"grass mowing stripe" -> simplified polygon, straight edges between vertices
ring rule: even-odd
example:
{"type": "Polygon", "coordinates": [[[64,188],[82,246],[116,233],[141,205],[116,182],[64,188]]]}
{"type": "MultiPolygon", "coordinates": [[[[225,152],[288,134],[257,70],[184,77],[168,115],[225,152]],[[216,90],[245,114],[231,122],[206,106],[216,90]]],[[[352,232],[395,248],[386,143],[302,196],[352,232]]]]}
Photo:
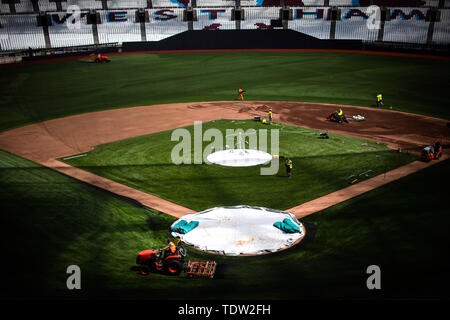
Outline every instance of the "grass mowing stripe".
{"type": "Polygon", "coordinates": [[[447,253],[450,243],[448,231],[450,224],[445,201],[446,189],[434,183],[433,192],[423,193],[424,182],[437,175],[445,182],[450,177],[450,161],[446,161],[308,217],[302,221],[308,228],[308,238],[294,248],[272,255],[257,257],[229,257],[208,255],[188,248],[189,258],[196,260],[217,260],[219,266],[216,279],[191,279],[185,276],[171,277],[156,274],[146,277],[139,276],[132,268],[136,251],[163,246],[169,228],[174,218],[135,206],[131,203],[5,152],[0,152],[1,200],[6,206],[0,216],[2,229],[0,242],[4,260],[12,263],[1,264],[3,274],[8,275],[0,284],[1,294],[6,297],[63,298],[188,299],[297,299],[324,298],[419,298],[448,297],[448,282],[445,276],[450,265],[447,253]],[[82,291],[70,291],[65,288],[67,264],[79,264],[82,269],[82,291]],[[366,267],[374,263],[381,265],[383,290],[375,292],[366,289],[366,267]],[[23,266],[24,262],[28,272],[16,268],[18,263],[23,266]],[[58,193],[59,201],[52,199],[58,193]],[[53,201],[45,203],[49,196],[53,201]],[[72,199],[82,198],[78,203],[72,199]],[[24,168],[18,172],[15,167],[24,168]],[[46,188],[40,187],[47,182],[46,188]]]}
{"type": "Polygon", "coordinates": [[[0,109],[3,116],[0,122],[0,131],[40,121],[70,115],[115,108],[162,103],[235,100],[237,88],[242,87],[247,90],[246,100],[262,100],[320,102],[367,106],[375,106],[375,95],[379,92],[383,93],[385,104],[398,110],[446,118],[450,116],[445,75],[450,69],[450,62],[427,59],[414,59],[414,64],[410,58],[346,53],[244,52],[224,53],[190,53],[134,55],[115,56],[109,65],[101,65],[77,61],[10,67],[1,66],[0,95],[5,98],[0,101],[0,109]]]}
{"type": "MultiPolygon", "coordinates": [[[[279,149],[280,162],[277,174],[270,176],[259,175],[261,166],[234,168],[203,164],[199,165],[174,165],[171,160],[172,148],[179,143],[170,140],[171,131],[142,136],[98,146],[86,157],[69,159],[64,162],[137,189],[160,197],[183,206],[199,211],[217,206],[246,205],[254,205],[284,210],[348,186],[348,175],[370,170],[370,177],[415,160],[416,156],[390,150],[385,145],[350,137],[332,134],[329,139],[319,139],[318,135],[306,134],[298,135],[305,129],[290,127],[285,124],[280,132],[279,149]],[[290,157],[294,164],[292,180],[286,179],[284,163],[286,157],[290,157]]],[[[267,129],[265,125],[252,121],[240,122],[238,127],[232,121],[219,120],[203,124],[203,130],[214,128],[220,130],[225,138],[227,128],[240,128],[246,131],[252,129],[267,129]]],[[[193,126],[187,127],[193,137],[193,126]]],[[[271,142],[271,135],[269,130],[267,139],[271,142]]],[[[204,142],[203,151],[210,142],[204,142]]]]}

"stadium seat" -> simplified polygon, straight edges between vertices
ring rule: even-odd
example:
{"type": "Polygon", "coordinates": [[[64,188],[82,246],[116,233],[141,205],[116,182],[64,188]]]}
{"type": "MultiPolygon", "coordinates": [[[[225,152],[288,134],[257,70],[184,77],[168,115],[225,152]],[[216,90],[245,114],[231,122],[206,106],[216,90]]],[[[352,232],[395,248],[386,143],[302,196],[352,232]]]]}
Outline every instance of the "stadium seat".
{"type": "Polygon", "coordinates": [[[108,9],[122,9],[141,8],[146,8],[147,6],[147,0],[109,0],[107,1],[108,9]]]}
{"type": "Polygon", "coordinates": [[[5,3],[4,3],[0,1],[0,14],[9,13],[10,13],[10,11],[9,4],[5,3]]]}
{"type": "Polygon", "coordinates": [[[149,16],[150,20],[149,23],[146,23],[146,31],[147,41],[158,41],[177,34],[184,32],[188,30],[188,23],[185,21],[183,21],[183,13],[184,9],[178,8],[171,8],[169,9],[165,9],[149,10],[149,16]]]}
{"type": "Polygon", "coordinates": [[[426,43],[429,24],[430,23],[425,20],[427,9],[421,8],[394,8],[388,8],[390,13],[390,20],[385,22],[383,39],[384,41],[393,42],[422,43],[420,44],[426,43]]]}
{"type": "Polygon", "coordinates": [[[40,0],[38,1],[39,11],[50,11],[54,12],[57,11],[57,7],[55,2],[51,2],[48,0],[40,0]]]}
{"type": "Polygon", "coordinates": [[[188,6],[190,2],[190,0],[152,0],[153,9],[154,8],[183,8],[188,6]]]}
{"type": "Polygon", "coordinates": [[[235,29],[235,21],[231,21],[232,8],[203,8],[199,9],[196,9],[197,17],[197,21],[194,21],[193,24],[194,30],[231,30],[235,29]]]}
{"type": "Polygon", "coordinates": [[[450,28],[450,9],[444,9],[446,10],[441,10],[440,21],[435,23],[434,27],[434,31],[432,41],[438,44],[448,44],[449,42],[450,28]]]}
{"type": "Polygon", "coordinates": [[[369,29],[367,26],[367,19],[365,16],[367,11],[367,7],[341,7],[341,20],[336,22],[335,39],[369,40],[373,41],[377,40],[378,36],[378,29],[369,29]]]}
{"type": "Polygon", "coordinates": [[[304,33],[311,36],[321,39],[328,39],[330,34],[331,21],[327,20],[326,19],[329,8],[325,7],[302,7],[300,8],[292,8],[293,12],[293,20],[288,21],[288,27],[293,30],[304,33]]]}
{"type": "Polygon", "coordinates": [[[37,20],[35,14],[23,14],[19,15],[0,15],[0,24],[3,26],[0,29],[0,50],[6,50],[27,49],[30,47],[34,49],[41,48],[45,48],[45,40],[43,30],[41,27],[37,27],[37,20]]]}
{"type": "Polygon", "coordinates": [[[69,28],[66,24],[66,20],[64,19],[67,15],[66,12],[60,12],[58,13],[52,13],[50,16],[52,25],[48,27],[50,40],[52,47],[66,47],[88,45],[93,45],[94,43],[93,35],[92,30],[92,26],[87,24],[87,20],[86,16],[80,18],[80,22],[78,26],[73,28],[69,28]]]}
{"type": "Polygon", "coordinates": [[[34,10],[32,2],[29,0],[20,0],[20,2],[15,4],[15,9],[17,13],[30,13],[34,12],[34,10]]]}
{"type": "MultiPolygon", "coordinates": [[[[205,7],[235,7],[235,5],[236,5],[234,0],[197,0],[196,5],[196,7],[202,8],[205,7]]],[[[242,0],[241,3],[242,5],[242,0]]]]}
{"type": "Polygon", "coordinates": [[[64,2],[61,2],[63,11],[64,10],[66,10],[68,6],[74,5],[79,6],[81,10],[92,9],[102,9],[102,3],[101,1],[91,0],[68,0],[64,2]]]}
{"type": "Polygon", "coordinates": [[[266,8],[244,8],[244,14],[245,20],[241,21],[241,29],[272,29],[271,24],[271,20],[279,19],[280,15],[280,11],[281,7],[268,7],[266,8]]]}
{"type": "Polygon", "coordinates": [[[103,44],[108,43],[119,43],[137,41],[141,41],[140,23],[136,23],[135,10],[123,10],[119,11],[99,11],[102,23],[97,26],[98,32],[99,43],[103,44]]]}

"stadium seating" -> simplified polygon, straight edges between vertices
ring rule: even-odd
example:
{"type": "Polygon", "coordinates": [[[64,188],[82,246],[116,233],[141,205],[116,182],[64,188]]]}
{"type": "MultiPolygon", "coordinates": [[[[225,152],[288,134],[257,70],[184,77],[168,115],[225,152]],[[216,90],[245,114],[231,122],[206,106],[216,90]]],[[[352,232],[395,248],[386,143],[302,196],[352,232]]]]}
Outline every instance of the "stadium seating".
{"type": "Polygon", "coordinates": [[[20,14],[22,15],[0,15],[0,24],[3,28],[0,28],[0,50],[12,50],[34,48],[32,49],[41,48],[45,48],[45,40],[43,30],[42,28],[36,26],[36,15],[20,14]]]}
{"type": "Polygon", "coordinates": [[[108,43],[120,43],[134,41],[141,41],[141,37],[140,24],[135,22],[135,10],[124,10],[120,11],[99,11],[102,23],[97,25],[99,43],[103,44],[108,43]]]}
{"type": "Polygon", "coordinates": [[[54,12],[57,11],[57,7],[55,2],[51,2],[48,0],[40,0],[38,1],[39,11],[50,11],[54,12]]]}
{"type": "Polygon", "coordinates": [[[378,29],[369,29],[367,26],[367,22],[368,18],[365,16],[367,12],[367,7],[342,7],[341,10],[341,20],[336,22],[335,39],[343,39],[364,40],[375,41],[378,37],[378,29]]]}
{"type": "Polygon", "coordinates": [[[183,8],[188,6],[190,2],[190,0],[152,0],[153,9],[154,8],[183,8]]]}
{"type": "Polygon", "coordinates": [[[61,2],[62,6],[62,9],[65,10],[68,6],[75,5],[79,7],[83,10],[90,9],[102,9],[102,3],[101,1],[93,0],[68,0],[65,2],[61,2]]]}
{"type": "Polygon", "coordinates": [[[386,21],[384,27],[384,34],[383,41],[396,42],[421,43],[426,43],[429,24],[425,19],[427,9],[421,8],[389,8],[390,12],[390,17],[389,21],[386,21]]]}
{"type": "Polygon", "coordinates": [[[15,4],[15,9],[17,13],[29,13],[34,12],[33,6],[30,0],[21,0],[20,2],[15,4]]]}
{"type": "Polygon", "coordinates": [[[439,0],[329,0],[329,6],[347,7],[351,6],[358,7],[367,7],[371,5],[376,5],[382,7],[398,6],[399,7],[415,7],[419,6],[428,7],[438,7],[439,3],[439,0]]]}
{"type": "Polygon", "coordinates": [[[206,7],[235,7],[236,4],[234,0],[197,0],[196,5],[201,8],[206,7]]]}
{"type": "Polygon", "coordinates": [[[5,3],[2,3],[0,0],[0,14],[6,13],[10,13],[9,5],[5,3]]]}
{"type": "MultiPolygon", "coordinates": [[[[20,14],[11,14],[9,4],[1,3],[0,26],[0,50],[10,50],[34,48],[45,48],[44,28],[37,26],[37,14],[35,10],[48,12],[51,24],[48,28],[50,43],[52,48],[95,44],[93,26],[87,24],[86,14],[88,9],[96,9],[100,16],[102,23],[97,25],[98,39],[100,44],[134,41],[141,41],[144,36],[141,32],[141,24],[136,21],[136,9],[147,7],[147,0],[107,0],[109,10],[102,10],[102,1],[94,0],[69,0],[61,2],[62,11],[57,13],[57,5],[49,0],[39,0],[38,7],[29,0],[20,0],[14,7],[20,14]],[[76,5],[81,8],[83,17],[78,24],[66,24],[66,19],[74,20],[66,11],[69,5],[76,5]]],[[[327,19],[330,7],[324,7],[325,0],[284,0],[293,12],[292,20],[286,21],[288,28],[321,39],[329,39],[333,33],[335,39],[348,39],[376,41],[382,36],[383,41],[425,44],[429,35],[430,23],[426,19],[429,8],[439,6],[442,2],[438,0],[419,0],[420,7],[408,5],[419,3],[415,0],[399,0],[405,7],[386,6],[390,18],[384,24],[384,32],[369,28],[367,23],[369,19],[368,6],[372,3],[383,5],[391,3],[395,0],[328,0],[329,6],[338,6],[341,18],[334,22],[327,19]],[[335,23],[334,33],[331,28],[335,23]],[[301,5],[291,6],[296,3],[301,5]]],[[[188,30],[188,21],[183,21],[184,7],[190,4],[190,0],[151,0],[154,8],[146,9],[149,14],[149,22],[145,22],[145,36],[148,41],[157,41],[188,30]]],[[[233,30],[239,25],[231,19],[233,9],[236,4],[235,0],[197,0],[196,19],[192,24],[194,30],[233,30]]],[[[281,24],[275,25],[271,23],[275,20],[280,20],[280,8],[278,0],[241,0],[241,6],[244,10],[244,20],[240,21],[240,29],[266,29],[281,28],[281,24]]],[[[432,41],[438,44],[450,44],[450,9],[440,9],[441,20],[435,23],[432,41]]],[[[445,6],[450,6],[450,0],[445,0],[445,6]]]]}
{"type": "Polygon", "coordinates": [[[325,19],[327,15],[328,8],[320,7],[302,7],[300,8],[293,8],[293,20],[289,20],[289,29],[304,33],[317,38],[322,39],[328,39],[330,34],[331,21],[325,19]]]}
{"type": "Polygon", "coordinates": [[[272,29],[271,24],[271,20],[279,19],[280,15],[280,7],[269,7],[265,8],[244,8],[244,14],[245,20],[241,21],[241,29],[272,29]]]}
{"type": "Polygon", "coordinates": [[[315,7],[320,6],[324,6],[324,0],[303,0],[304,7],[305,6],[311,6],[315,7]]]}
{"type": "Polygon", "coordinates": [[[447,10],[441,10],[440,22],[436,22],[434,26],[434,30],[433,37],[432,41],[438,44],[442,44],[449,43],[450,27],[450,9],[445,9],[447,10]]]}
{"type": "Polygon", "coordinates": [[[231,21],[231,16],[232,8],[203,8],[199,9],[196,9],[197,15],[197,20],[193,24],[194,30],[231,30],[235,29],[235,21],[231,21]]]}
{"type": "Polygon", "coordinates": [[[148,41],[158,41],[163,39],[188,30],[188,23],[183,20],[183,9],[179,8],[170,8],[172,9],[149,10],[149,14],[150,22],[146,24],[146,36],[148,41]]]}
{"type": "Polygon", "coordinates": [[[147,6],[147,0],[108,0],[107,3],[108,9],[115,9],[142,8],[146,8],[147,6]]]}
{"type": "Polygon", "coordinates": [[[54,47],[68,47],[72,46],[93,45],[94,43],[93,35],[92,30],[92,25],[88,25],[85,16],[80,18],[80,25],[74,25],[72,23],[70,28],[66,23],[67,16],[66,12],[60,12],[50,14],[52,25],[48,27],[51,46],[54,47]]]}

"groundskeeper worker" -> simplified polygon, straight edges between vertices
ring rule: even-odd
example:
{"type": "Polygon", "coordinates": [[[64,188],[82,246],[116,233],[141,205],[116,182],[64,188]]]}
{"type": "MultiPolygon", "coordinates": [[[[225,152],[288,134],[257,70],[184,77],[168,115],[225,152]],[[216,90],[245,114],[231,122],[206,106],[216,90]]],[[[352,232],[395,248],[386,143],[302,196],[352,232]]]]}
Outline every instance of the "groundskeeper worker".
{"type": "Polygon", "coordinates": [[[158,264],[162,264],[162,259],[170,254],[175,254],[177,249],[176,245],[169,239],[167,239],[167,243],[168,243],[166,247],[160,249],[161,253],[160,254],[157,258],[157,262],[158,264]]]}
{"type": "Polygon", "coordinates": [[[269,109],[268,116],[268,120],[269,124],[273,124],[272,123],[273,118],[272,109],[269,109]]]}
{"type": "Polygon", "coordinates": [[[172,254],[174,254],[176,251],[176,245],[169,239],[166,241],[168,242],[167,246],[161,249],[163,251],[167,251],[171,253],[172,254]]]}
{"type": "Polygon", "coordinates": [[[380,105],[383,105],[382,96],[382,95],[380,92],[376,97],[376,104],[378,108],[380,105]]]}
{"type": "Polygon", "coordinates": [[[289,179],[290,177],[291,179],[291,175],[292,167],[293,167],[292,160],[289,158],[287,158],[285,165],[286,167],[286,171],[289,179]]]}
{"type": "Polygon", "coordinates": [[[243,93],[246,91],[241,88],[239,88],[238,91],[238,100],[242,100],[242,101],[244,100],[243,95],[243,93]]]}

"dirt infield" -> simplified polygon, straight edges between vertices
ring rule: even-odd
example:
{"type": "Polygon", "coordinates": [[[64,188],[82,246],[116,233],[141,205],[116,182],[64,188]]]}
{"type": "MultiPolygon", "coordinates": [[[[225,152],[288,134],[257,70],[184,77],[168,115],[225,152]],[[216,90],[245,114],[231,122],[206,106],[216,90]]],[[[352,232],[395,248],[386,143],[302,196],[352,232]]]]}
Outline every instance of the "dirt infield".
{"type": "MultiPolygon", "coordinates": [[[[47,121],[14,129],[0,133],[0,148],[80,180],[123,196],[129,197],[157,210],[179,217],[194,211],[77,168],[74,168],[54,159],[87,152],[97,145],[190,125],[195,121],[209,121],[219,119],[247,119],[257,116],[265,116],[269,107],[273,109],[274,121],[363,138],[386,143],[393,149],[407,149],[413,152],[419,151],[423,146],[433,143],[437,135],[444,136],[444,148],[450,136],[450,128],[446,126],[446,120],[388,110],[350,106],[342,106],[346,116],[363,115],[367,121],[339,124],[326,121],[326,116],[337,109],[337,105],[312,103],[255,101],[219,101],[213,102],[182,103],[118,109],[83,114],[47,121]]],[[[378,176],[299,206],[292,208],[292,212],[298,217],[313,213],[421,169],[431,164],[413,163],[389,172],[386,180],[378,176]]]]}

